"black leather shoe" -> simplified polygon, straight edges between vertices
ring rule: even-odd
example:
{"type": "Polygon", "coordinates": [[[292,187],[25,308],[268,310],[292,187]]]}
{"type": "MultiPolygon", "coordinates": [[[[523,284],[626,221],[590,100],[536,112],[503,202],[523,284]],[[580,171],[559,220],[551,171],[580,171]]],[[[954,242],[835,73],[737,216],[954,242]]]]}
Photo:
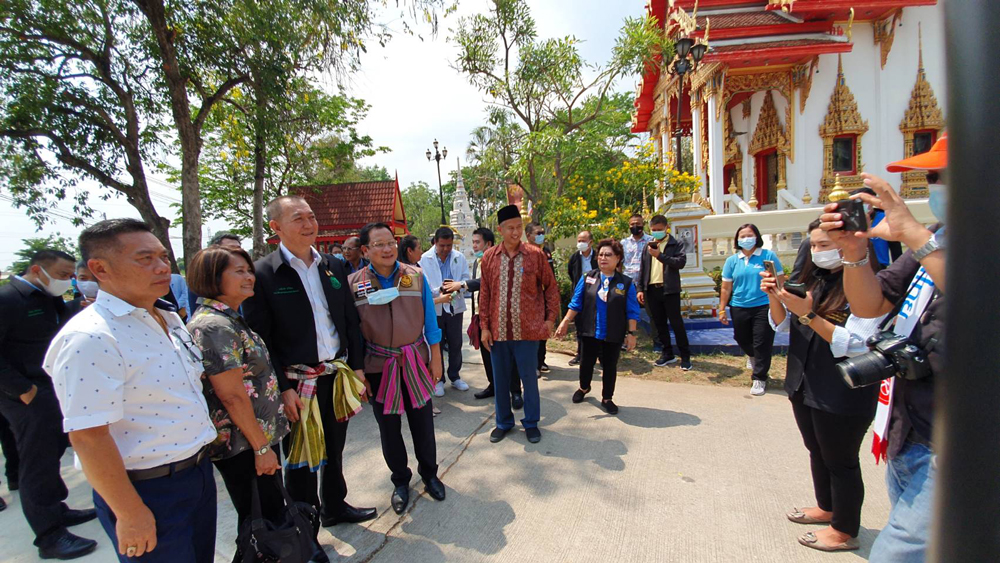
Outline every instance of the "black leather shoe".
{"type": "Polygon", "coordinates": [[[325,516],[321,517],[321,523],[323,527],[327,527],[343,523],[358,523],[371,520],[377,517],[377,512],[376,508],[355,508],[345,503],[344,506],[339,513],[329,516],[325,516]]]}
{"type": "Polygon", "coordinates": [[[617,406],[612,400],[608,399],[609,400],[602,400],[601,406],[605,409],[608,414],[614,415],[618,414],[619,410],[617,406]]]}
{"type": "Polygon", "coordinates": [[[523,398],[521,394],[514,394],[511,398],[511,405],[513,410],[519,410],[523,407],[524,403],[523,398]]]}
{"type": "Polygon", "coordinates": [[[7,507],[7,505],[5,501],[1,498],[0,499],[0,512],[4,511],[7,507]]]}
{"type": "Polygon", "coordinates": [[[40,559],[50,559],[69,560],[78,558],[88,554],[94,551],[97,545],[96,541],[79,537],[69,532],[68,530],[62,529],[61,531],[51,534],[44,539],[38,549],[40,559]]]}
{"type": "Polygon", "coordinates": [[[439,501],[443,501],[446,495],[446,491],[445,487],[439,478],[435,477],[431,479],[424,481],[425,485],[425,491],[433,498],[439,501]]]}
{"type": "Polygon", "coordinates": [[[504,439],[505,435],[510,431],[509,429],[505,430],[498,427],[491,432],[490,437],[490,443],[497,443],[504,439]]]}
{"type": "Polygon", "coordinates": [[[392,508],[396,514],[402,514],[405,510],[409,500],[409,490],[408,486],[399,486],[395,488],[390,500],[392,508]]]}
{"type": "Polygon", "coordinates": [[[17,491],[19,488],[19,480],[15,478],[15,479],[8,478],[8,490],[11,492],[17,491]]]}
{"type": "Polygon", "coordinates": [[[590,389],[586,390],[579,389],[575,391],[571,399],[573,403],[581,403],[584,399],[586,394],[589,393],[590,389]]]}
{"type": "Polygon", "coordinates": [[[569,360],[568,365],[574,367],[579,365],[580,363],[580,359],[578,356],[574,356],[573,358],[569,360]]]}
{"type": "Polygon", "coordinates": [[[68,509],[63,512],[63,526],[70,527],[79,525],[92,520],[97,517],[95,509],[76,510],[72,509],[68,509]]]}
{"type": "Polygon", "coordinates": [[[484,399],[494,397],[494,389],[492,384],[482,391],[474,394],[474,399],[484,399]]]}
{"type": "Polygon", "coordinates": [[[529,442],[534,444],[540,442],[541,438],[541,431],[537,428],[528,428],[525,430],[526,436],[529,442]]]}

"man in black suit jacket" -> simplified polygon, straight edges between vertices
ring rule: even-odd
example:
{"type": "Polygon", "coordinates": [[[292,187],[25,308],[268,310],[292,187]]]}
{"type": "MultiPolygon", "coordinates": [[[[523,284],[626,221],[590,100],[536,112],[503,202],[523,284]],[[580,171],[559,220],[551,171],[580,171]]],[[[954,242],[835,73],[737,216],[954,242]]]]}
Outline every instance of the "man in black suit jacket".
{"type": "Polygon", "coordinates": [[[676,362],[673,352],[668,327],[673,330],[680,356],[681,369],[686,371],[692,369],[690,359],[691,353],[681,311],[680,295],[682,291],[680,272],[686,265],[686,256],[684,246],[671,235],[666,233],[668,221],[664,215],[656,215],[650,221],[650,229],[654,240],[645,246],[640,262],[640,270],[637,282],[638,298],[639,302],[646,307],[656,327],[663,349],[660,358],[655,362],[656,366],[662,367],[676,362]]]}
{"type": "MultiPolygon", "coordinates": [[[[592,235],[590,231],[584,230],[579,233],[577,237],[577,251],[570,257],[568,265],[568,273],[574,290],[581,277],[597,267],[597,259],[592,247],[592,235]]],[[[577,335],[577,348],[576,355],[569,362],[569,366],[574,366],[579,365],[581,354],[581,341],[578,333],[577,335]]]]}
{"type": "MultiPolygon", "coordinates": [[[[265,341],[276,372],[286,416],[293,423],[299,420],[302,405],[297,389],[285,372],[290,366],[303,365],[312,367],[341,357],[364,382],[363,364],[364,356],[360,319],[349,290],[343,262],[329,255],[320,253],[313,248],[319,228],[313,211],[305,200],[296,196],[282,196],[267,204],[268,222],[281,241],[278,249],[255,263],[256,277],[254,296],[243,303],[243,313],[249,324],[265,341]]],[[[337,422],[332,402],[334,374],[316,378],[316,400],[319,406],[328,460],[322,470],[321,491],[317,496],[317,475],[304,466],[286,471],[286,486],[294,500],[312,503],[319,508],[324,527],[345,522],[356,523],[375,518],[378,512],[373,508],[355,508],[346,503],[347,486],[343,474],[343,454],[348,422],[337,422]]],[[[290,438],[284,442],[286,457],[290,447],[290,438]]]]}

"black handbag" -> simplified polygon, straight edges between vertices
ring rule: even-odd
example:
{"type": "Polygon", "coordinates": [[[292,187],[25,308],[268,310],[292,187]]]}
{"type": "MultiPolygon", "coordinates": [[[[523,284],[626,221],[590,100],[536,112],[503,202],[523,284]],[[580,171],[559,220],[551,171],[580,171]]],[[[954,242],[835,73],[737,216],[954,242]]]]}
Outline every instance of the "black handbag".
{"type": "Polygon", "coordinates": [[[285,504],[278,521],[270,521],[263,518],[256,478],[252,482],[252,509],[251,518],[242,523],[237,540],[237,549],[233,563],[328,563],[329,559],[318,542],[319,518],[318,511],[310,503],[296,502],[291,499],[279,477],[272,476],[284,498],[285,504]]]}

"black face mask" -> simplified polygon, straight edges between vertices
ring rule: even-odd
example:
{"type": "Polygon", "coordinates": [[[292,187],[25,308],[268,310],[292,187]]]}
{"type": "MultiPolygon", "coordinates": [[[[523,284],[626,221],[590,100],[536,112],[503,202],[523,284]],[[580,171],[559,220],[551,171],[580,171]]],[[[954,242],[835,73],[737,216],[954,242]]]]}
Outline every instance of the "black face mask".
{"type": "Polygon", "coordinates": [[[644,227],[640,226],[630,226],[630,231],[633,236],[639,236],[643,234],[644,227]]]}

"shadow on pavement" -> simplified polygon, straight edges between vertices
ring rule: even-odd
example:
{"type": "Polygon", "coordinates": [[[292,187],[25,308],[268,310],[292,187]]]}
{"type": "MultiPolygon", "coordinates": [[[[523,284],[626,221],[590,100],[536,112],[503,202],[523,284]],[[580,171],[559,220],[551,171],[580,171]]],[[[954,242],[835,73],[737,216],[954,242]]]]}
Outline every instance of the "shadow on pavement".
{"type": "Polygon", "coordinates": [[[369,561],[378,556],[390,561],[445,561],[445,555],[433,541],[413,540],[372,531],[362,525],[356,525],[350,530],[351,542],[344,542],[356,552],[350,555],[343,555],[336,552],[333,546],[327,543],[323,545],[326,552],[332,562],[369,561]]]}
{"type": "Polygon", "coordinates": [[[618,404],[620,410],[617,415],[607,414],[600,405],[599,399],[591,396],[584,401],[598,411],[591,418],[595,419],[616,418],[630,426],[651,429],[658,429],[682,426],[698,426],[701,422],[700,417],[687,413],[644,407],[631,407],[627,405],[618,404]]]}
{"type": "MultiPolygon", "coordinates": [[[[497,554],[507,546],[507,539],[503,529],[515,520],[514,510],[508,502],[500,500],[489,501],[460,493],[448,486],[446,500],[440,503],[426,497],[421,497],[411,513],[410,518],[402,524],[401,529],[406,534],[425,538],[434,544],[451,545],[475,551],[485,555],[497,554]],[[473,513],[483,516],[488,515],[488,525],[484,525],[484,519],[460,517],[459,515],[473,513]],[[453,517],[442,520],[440,510],[447,510],[453,517]]],[[[407,557],[408,561],[430,561],[434,559],[420,559],[416,557],[407,557]]]]}
{"type": "Polygon", "coordinates": [[[523,432],[513,433],[506,438],[523,445],[526,452],[539,454],[543,456],[553,456],[575,461],[591,462],[603,469],[613,471],[624,471],[625,463],[622,457],[626,455],[628,450],[624,442],[620,440],[594,440],[562,433],[542,428],[542,441],[536,445],[528,442],[523,432]]]}

